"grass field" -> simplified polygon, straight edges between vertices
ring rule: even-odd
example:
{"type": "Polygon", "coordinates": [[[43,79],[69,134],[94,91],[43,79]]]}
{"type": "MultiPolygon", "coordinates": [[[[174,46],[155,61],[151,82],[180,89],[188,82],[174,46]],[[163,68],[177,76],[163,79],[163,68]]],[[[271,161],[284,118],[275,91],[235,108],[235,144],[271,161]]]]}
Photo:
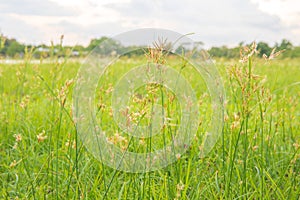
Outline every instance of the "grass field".
{"type": "MultiPolygon", "coordinates": [[[[184,155],[178,155],[178,161],[158,171],[143,173],[127,173],[113,169],[96,160],[86,149],[78,137],[72,115],[72,92],[77,72],[81,64],[73,60],[58,61],[54,57],[50,62],[30,64],[30,58],[25,58],[23,63],[13,64],[0,64],[0,199],[7,199],[207,199],[300,199],[300,189],[300,79],[300,59],[265,61],[254,57],[243,63],[233,60],[216,60],[216,65],[222,77],[226,93],[226,100],[223,132],[213,150],[204,158],[198,157],[201,146],[201,136],[210,122],[210,97],[201,78],[189,71],[188,67],[182,70],[182,74],[188,76],[193,87],[197,88],[197,97],[199,101],[200,117],[199,128],[190,147],[184,155]]],[[[112,121],[112,113],[109,99],[112,94],[112,89],[117,80],[133,65],[145,62],[136,58],[123,58],[112,66],[100,81],[96,94],[99,123],[106,131],[108,140],[121,148],[127,147],[130,137],[122,133],[112,121]]],[[[151,103],[160,93],[170,98],[164,102],[168,107],[168,117],[177,117],[178,102],[170,100],[172,94],[159,88],[150,87],[152,94],[132,102],[134,109],[151,109],[151,103]]],[[[136,146],[130,146],[130,150],[143,152],[159,148],[164,144],[161,135],[153,137],[153,146],[149,148],[151,140],[143,138],[135,141],[136,146]]],[[[165,135],[172,134],[175,126],[169,123],[165,135]]],[[[149,88],[140,88],[141,95],[149,92],[149,88]]],[[[181,64],[174,61],[175,68],[181,69],[181,64]]],[[[146,119],[142,122],[148,124],[146,119]]]]}

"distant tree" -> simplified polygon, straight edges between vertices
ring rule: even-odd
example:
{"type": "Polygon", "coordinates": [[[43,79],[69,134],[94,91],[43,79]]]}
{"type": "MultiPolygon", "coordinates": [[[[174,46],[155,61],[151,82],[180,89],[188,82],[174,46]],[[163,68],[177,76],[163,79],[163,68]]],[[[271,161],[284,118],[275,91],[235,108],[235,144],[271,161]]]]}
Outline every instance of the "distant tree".
{"type": "Polygon", "coordinates": [[[73,48],[74,51],[82,52],[86,49],[81,45],[75,45],[73,48]]]}
{"type": "Polygon", "coordinates": [[[223,46],[224,47],[213,47],[209,50],[208,51],[209,54],[213,57],[224,57],[226,55],[227,51],[227,47],[223,46]]]}
{"type": "Polygon", "coordinates": [[[5,54],[5,48],[4,50],[5,46],[6,37],[4,37],[1,33],[0,38],[0,58],[5,56],[6,52],[5,54]]]}
{"type": "Polygon", "coordinates": [[[240,48],[242,47],[236,47],[228,49],[227,57],[230,58],[239,58],[240,54],[240,48]]]}
{"type": "Polygon", "coordinates": [[[148,48],[147,47],[139,46],[126,46],[128,47],[124,47],[123,52],[124,54],[125,52],[125,56],[129,57],[138,56],[144,55],[148,52],[148,48]]]}
{"type": "Polygon", "coordinates": [[[277,51],[285,51],[279,56],[282,58],[293,57],[297,55],[297,53],[295,53],[295,50],[292,44],[289,40],[285,39],[283,39],[280,44],[278,43],[275,44],[274,49],[275,47],[277,51]]]}
{"type": "Polygon", "coordinates": [[[213,47],[209,50],[208,51],[209,54],[213,57],[219,57],[234,58],[238,58],[239,56],[240,47],[230,48],[229,48],[226,46],[223,46],[219,47],[213,47]]]}
{"type": "Polygon", "coordinates": [[[183,46],[181,45],[177,47],[175,51],[175,53],[181,55],[187,52],[187,49],[183,46]]]}
{"type": "Polygon", "coordinates": [[[0,50],[4,48],[6,39],[7,38],[2,35],[4,34],[1,34],[0,37],[0,50]]]}
{"type": "Polygon", "coordinates": [[[289,57],[294,58],[300,57],[300,47],[298,46],[299,47],[295,47],[291,50],[290,51],[289,57]]]}
{"type": "Polygon", "coordinates": [[[244,43],[246,42],[242,41],[240,43],[239,41],[238,47],[240,47],[244,46],[244,43]]]}
{"type": "Polygon", "coordinates": [[[262,57],[263,57],[264,54],[268,56],[269,56],[272,50],[272,49],[267,43],[263,42],[259,42],[257,45],[257,49],[259,52],[259,56],[262,57]]]}
{"type": "Polygon", "coordinates": [[[21,44],[14,39],[10,39],[12,40],[7,40],[7,42],[5,46],[6,46],[6,54],[11,57],[13,57],[17,55],[18,54],[24,54],[25,46],[21,44]]]}
{"type": "MultiPolygon", "coordinates": [[[[104,56],[118,54],[116,55],[127,54],[123,56],[131,57],[132,56],[138,56],[147,53],[149,47],[141,46],[124,46],[117,41],[111,38],[107,37],[103,37],[91,40],[89,44],[86,48],[81,45],[69,46],[63,46],[62,44],[63,40],[63,36],[62,36],[59,44],[54,45],[53,41],[50,45],[41,44],[37,46],[33,45],[27,46],[27,49],[34,49],[33,53],[35,58],[44,58],[54,56],[62,57],[69,56],[84,56],[93,50],[95,52],[99,54],[104,56]]],[[[282,58],[293,58],[300,57],[300,46],[294,46],[288,39],[283,39],[280,43],[276,43],[274,47],[269,46],[269,44],[264,42],[260,42],[256,45],[259,52],[259,56],[261,57],[265,54],[269,56],[273,49],[276,47],[276,52],[283,50],[286,50],[279,56],[282,58]]],[[[2,58],[7,56],[11,57],[22,56],[25,52],[25,45],[20,43],[15,39],[11,39],[7,37],[0,33],[0,57],[2,58]]],[[[240,49],[247,44],[240,42],[236,47],[230,48],[226,46],[215,47],[211,47],[207,52],[213,57],[236,58],[240,57],[240,49]]],[[[200,51],[203,44],[202,42],[196,42],[194,43],[183,43],[174,51],[178,54],[200,51]]],[[[169,45],[171,48],[171,44],[166,44],[166,48],[167,50],[169,45]]]]}
{"type": "Polygon", "coordinates": [[[100,43],[109,38],[105,37],[103,37],[99,39],[92,39],[89,44],[87,48],[86,49],[87,51],[91,51],[97,47],[100,43]]]}
{"type": "Polygon", "coordinates": [[[278,50],[291,50],[293,47],[292,43],[286,39],[283,39],[280,44],[276,44],[275,46],[277,49],[278,50]]]}
{"type": "Polygon", "coordinates": [[[92,39],[86,50],[90,51],[94,50],[93,51],[102,55],[108,55],[116,53],[121,53],[124,51],[124,47],[117,41],[107,37],[102,37],[99,39],[92,39]]]}

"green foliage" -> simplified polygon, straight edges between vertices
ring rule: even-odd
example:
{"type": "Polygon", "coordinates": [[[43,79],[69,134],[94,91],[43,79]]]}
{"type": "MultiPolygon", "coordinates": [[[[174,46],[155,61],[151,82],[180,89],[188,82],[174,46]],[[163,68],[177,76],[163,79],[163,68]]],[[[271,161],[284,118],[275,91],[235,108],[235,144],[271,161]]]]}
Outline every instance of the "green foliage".
{"type": "Polygon", "coordinates": [[[24,52],[25,46],[19,43],[15,40],[11,40],[6,46],[7,46],[7,48],[6,52],[8,56],[13,57],[17,55],[18,54],[24,54],[24,52]]]}
{"type": "MultiPolygon", "coordinates": [[[[125,52],[131,52],[126,54],[128,57],[137,56],[143,55],[146,48],[139,46],[127,46],[125,47],[120,44],[112,39],[107,37],[92,39],[87,47],[81,45],[69,46],[63,46],[63,35],[61,38],[60,44],[55,45],[53,44],[49,46],[44,44],[36,46],[28,45],[27,48],[35,48],[35,52],[34,56],[37,58],[46,58],[52,55],[58,55],[61,57],[67,56],[71,56],[80,57],[85,56],[93,50],[101,55],[106,56],[112,54],[121,54],[125,52]],[[64,49],[69,49],[68,54],[64,49]],[[141,47],[143,49],[136,50],[141,47]]],[[[263,58],[263,54],[269,56],[273,49],[276,47],[277,51],[283,50],[285,51],[281,57],[282,58],[291,58],[300,57],[299,52],[299,47],[295,46],[295,48],[289,40],[283,39],[281,43],[277,43],[272,47],[264,42],[258,42],[257,47],[259,52],[258,56],[263,58]]],[[[20,43],[16,40],[7,38],[2,35],[0,38],[0,56],[5,57],[7,56],[12,58],[16,56],[22,57],[24,54],[25,45],[20,43]]],[[[221,58],[221,57],[230,59],[234,58],[236,59],[240,57],[240,50],[244,43],[242,42],[236,47],[230,48],[226,46],[216,47],[211,47],[207,52],[214,58],[221,58]]],[[[181,45],[174,52],[178,54],[186,53],[191,50],[181,45]]],[[[204,45],[200,42],[198,42],[198,45],[204,45]]],[[[194,51],[198,49],[193,49],[194,51]]]]}
{"type": "MultiPolygon", "coordinates": [[[[195,72],[190,74],[189,67],[180,62],[170,59],[168,64],[182,70],[182,74],[186,76],[195,90],[199,91],[199,105],[202,110],[199,127],[192,144],[185,154],[180,156],[174,164],[157,171],[137,174],[120,172],[104,165],[93,158],[77,137],[76,126],[72,118],[72,90],[77,71],[81,64],[70,60],[59,62],[56,54],[51,61],[40,64],[32,64],[27,59],[18,64],[0,64],[0,199],[193,199],[299,199],[300,167],[300,110],[299,59],[286,59],[273,62],[261,60],[257,61],[252,57],[243,63],[228,61],[216,62],[225,84],[227,97],[226,102],[223,134],[215,147],[206,158],[199,158],[199,150],[201,143],[201,137],[205,131],[210,119],[209,111],[210,99],[205,84],[200,84],[195,72]]],[[[111,131],[107,132],[108,136],[115,136],[121,131],[112,125],[109,103],[112,89],[110,83],[114,83],[129,69],[145,62],[141,57],[125,58],[115,63],[99,81],[96,98],[99,117],[103,117],[98,124],[111,131]]],[[[170,106],[167,101],[165,107],[170,106]]]]}
{"type": "Polygon", "coordinates": [[[1,33],[0,38],[0,51],[4,48],[6,40],[6,39],[1,33]]]}
{"type": "Polygon", "coordinates": [[[97,53],[107,54],[111,52],[112,50],[117,48],[121,46],[115,41],[107,37],[102,37],[99,39],[92,39],[90,42],[90,43],[86,49],[89,51],[96,49],[96,51],[100,51],[97,53]],[[101,43],[101,48],[99,48],[99,46],[101,43]]]}
{"type": "MultiPolygon", "coordinates": [[[[285,39],[283,39],[280,44],[276,43],[273,47],[270,47],[268,43],[264,42],[258,42],[257,45],[258,55],[259,57],[263,57],[264,55],[268,56],[271,54],[272,50],[276,48],[276,51],[283,51],[282,55],[279,57],[284,58],[292,58],[299,57],[299,48],[297,47],[293,47],[292,43],[289,41],[285,39]]],[[[239,47],[229,48],[225,46],[217,47],[213,47],[208,50],[209,54],[213,57],[222,58],[220,57],[227,58],[239,58],[240,56],[239,52],[243,43],[242,41],[239,45],[239,47]]],[[[245,46],[250,46],[250,44],[249,44],[245,46]]]]}
{"type": "Polygon", "coordinates": [[[293,47],[292,49],[288,49],[287,52],[286,50],[282,56],[284,58],[299,58],[300,56],[300,47],[293,47]]]}
{"type": "Polygon", "coordinates": [[[279,50],[291,50],[293,47],[292,43],[286,39],[283,39],[280,44],[275,44],[275,47],[279,50]]]}
{"type": "Polygon", "coordinates": [[[0,43],[0,55],[5,56],[13,57],[17,56],[22,57],[24,53],[25,47],[23,44],[21,44],[14,39],[9,39],[3,36],[1,36],[0,43]]]}
{"type": "Polygon", "coordinates": [[[208,51],[209,54],[213,57],[217,57],[221,58],[219,57],[230,58],[238,58],[239,56],[239,52],[240,48],[238,47],[233,48],[229,48],[225,46],[221,46],[223,47],[213,47],[209,50],[208,51]]]}
{"type": "Polygon", "coordinates": [[[262,55],[270,55],[272,51],[272,48],[270,47],[269,46],[267,43],[263,42],[259,42],[257,45],[257,49],[259,52],[259,56],[262,57],[264,56],[262,55]]]}

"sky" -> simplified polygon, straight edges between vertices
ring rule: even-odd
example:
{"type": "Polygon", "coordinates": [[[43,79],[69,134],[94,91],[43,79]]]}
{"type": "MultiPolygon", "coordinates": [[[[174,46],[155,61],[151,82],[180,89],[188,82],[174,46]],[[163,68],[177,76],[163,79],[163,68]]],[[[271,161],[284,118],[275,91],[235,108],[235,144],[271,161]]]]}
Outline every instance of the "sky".
{"type": "Polygon", "coordinates": [[[162,28],[171,30],[182,34],[195,33],[189,37],[196,41],[202,41],[207,47],[224,45],[233,46],[243,42],[249,43],[253,41],[265,41],[272,45],[276,42],[280,42],[284,38],[290,40],[296,45],[300,45],[300,0],[294,0],[202,0],[0,0],[0,33],[11,38],[16,38],[17,40],[26,44],[50,44],[51,41],[58,43],[61,35],[64,35],[64,44],[69,45],[81,44],[86,46],[92,38],[98,38],[102,36],[112,37],[121,33],[132,30],[142,28],[162,28]]]}

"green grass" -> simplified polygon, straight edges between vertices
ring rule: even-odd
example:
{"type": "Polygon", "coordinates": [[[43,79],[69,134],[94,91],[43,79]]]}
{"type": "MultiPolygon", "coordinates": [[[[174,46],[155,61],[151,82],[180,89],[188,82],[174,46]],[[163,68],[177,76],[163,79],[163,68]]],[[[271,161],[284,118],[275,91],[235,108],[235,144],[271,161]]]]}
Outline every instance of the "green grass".
{"type": "MultiPolygon", "coordinates": [[[[226,106],[223,132],[213,150],[204,158],[199,157],[202,133],[206,131],[211,116],[210,99],[203,80],[187,66],[181,73],[188,78],[197,92],[201,116],[199,129],[190,148],[177,162],[160,170],[144,173],[127,173],[110,168],[98,161],[88,152],[79,139],[72,117],[72,89],[75,85],[69,80],[74,80],[81,63],[70,60],[61,63],[54,59],[50,63],[32,64],[27,60],[20,64],[0,64],[0,199],[153,199],[299,199],[300,189],[300,103],[300,59],[267,61],[251,58],[252,60],[243,64],[230,60],[217,60],[216,65],[221,74],[226,91],[226,106]]],[[[96,98],[99,123],[106,130],[107,136],[113,139],[116,133],[122,134],[116,124],[112,122],[110,99],[112,93],[110,89],[124,73],[134,65],[145,63],[144,59],[124,58],[111,66],[99,83],[96,98]]],[[[130,150],[140,152],[149,151],[164,145],[164,136],[175,132],[171,124],[163,134],[144,141],[136,139],[131,143],[130,150]]],[[[175,100],[173,104],[167,97],[165,103],[168,108],[168,116],[176,118],[179,107],[175,100]]],[[[158,88],[148,98],[150,105],[146,108],[151,110],[151,103],[156,96],[162,94],[166,97],[173,96],[170,92],[158,88]]],[[[167,62],[172,65],[179,71],[184,64],[171,59],[167,62]]],[[[120,147],[128,145],[130,138],[124,134],[121,143],[116,142],[120,147]]],[[[140,87],[139,94],[144,94],[149,90],[140,87]]],[[[134,108],[138,109],[141,104],[131,101],[134,108]]],[[[145,119],[143,123],[150,123],[145,119]]]]}

